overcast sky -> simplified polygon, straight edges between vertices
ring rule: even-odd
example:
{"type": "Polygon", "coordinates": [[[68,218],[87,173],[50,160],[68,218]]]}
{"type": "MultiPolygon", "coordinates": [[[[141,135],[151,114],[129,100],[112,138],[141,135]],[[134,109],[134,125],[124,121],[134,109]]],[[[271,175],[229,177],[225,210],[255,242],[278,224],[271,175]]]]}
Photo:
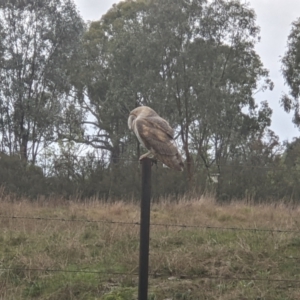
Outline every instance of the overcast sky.
{"type": "MultiPolygon", "coordinates": [[[[271,79],[275,85],[273,91],[259,93],[255,96],[258,102],[266,99],[273,110],[272,124],[271,129],[279,136],[281,141],[287,140],[291,141],[293,137],[299,137],[299,129],[296,129],[292,122],[292,115],[284,112],[279,103],[279,100],[282,94],[288,91],[280,71],[281,66],[280,59],[284,54],[286,50],[287,38],[291,29],[291,23],[300,17],[300,0],[252,0],[246,1],[242,0],[241,2],[246,2],[250,3],[250,7],[254,9],[257,15],[257,23],[261,29],[261,42],[257,45],[256,49],[261,58],[265,68],[269,70],[271,79]]],[[[118,0],[74,0],[84,20],[98,20],[111,8],[114,3],[118,3],[118,0]]]]}

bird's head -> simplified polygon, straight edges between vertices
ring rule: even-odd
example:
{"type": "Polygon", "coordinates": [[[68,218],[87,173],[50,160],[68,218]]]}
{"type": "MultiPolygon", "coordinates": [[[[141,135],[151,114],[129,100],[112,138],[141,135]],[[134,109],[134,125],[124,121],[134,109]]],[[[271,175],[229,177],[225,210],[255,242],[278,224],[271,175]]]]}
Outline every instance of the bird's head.
{"type": "Polygon", "coordinates": [[[136,118],[141,117],[141,118],[146,117],[158,116],[158,115],[154,110],[149,107],[145,106],[141,106],[132,110],[129,115],[128,122],[128,126],[131,131],[133,128],[133,122],[134,122],[136,118]]]}

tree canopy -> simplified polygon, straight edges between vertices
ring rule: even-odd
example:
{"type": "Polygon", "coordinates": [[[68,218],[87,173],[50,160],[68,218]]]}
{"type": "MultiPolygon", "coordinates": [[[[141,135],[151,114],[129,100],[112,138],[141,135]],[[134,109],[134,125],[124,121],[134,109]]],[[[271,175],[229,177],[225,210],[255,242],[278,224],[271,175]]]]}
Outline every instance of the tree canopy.
{"type": "Polygon", "coordinates": [[[293,121],[299,128],[300,124],[300,113],[299,109],[300,87],[300,18],[292,23],[292,28],[290,33],[288,37],[287,47],[288,49],[284,56],[282,60],[282,73],[287,84],[289,88],[290,94],[290,98],[288,95],[284,95],[281,100],[284,110],[288,112],[293,111],[294,115],[293,121]]]}
{"type": "MultiPolygon", "coordinates": [[[[175,131],[176,141],[183,154],[186,166],[183,174],[176,174],[160,167],[154,168],[154,197],[169,194],[178,195],[193,191],[197,193],[214,192],[219,199],[245,198],[265,199],[270,196],[278,198],[287,196],[284,186],[291,186],[297,173],[295,153],[289,149],[290,144],[281,144],[277,135],[270,129],[272,113],[268,100],[258,103],[254,94],[273,88],[273,83],[254,46],[259,42],[259,28],[256,23],[256,15],[249,5],[235,0],[126,0],[114,5],[100,20],[84,24],[72,0],[25,0],[0,2],[0,124],[1,146],[0,177],[3,183],[14,191],[26,192],[26,186],[31,185],[30,195],[38,195],[44,185],[44,194],[60,193],[66,196],[78,193],[83,196],[120,197],[126,195],[138,195],[137,183],[139,176],[137,162],[142,151],[137,140],[127,129],[128,112],[139,105],[148,105],[169,121],[175,131]],[[18,172],[19,187],[14,181],[14,174],[9,172],[18,172]],[[290,166],[293,170],[293,176],[287,173],[290,166]]],[[[283,73],[291,93],[282,99],[284,109],[295,112],[294,123],[299,121],[299,19],[293,23],[288,42],[288,50],[283,60],[283,73]]],[[[288,193],[294,197],[298,190],[290,188],[288,193]]]]}
{"type": "Polygon", "coordinates": [[[123,131],[126,121],[120,108],[132,109],[137,105],[148,105],[167,117],[178,133],[178,142],[183,148],[187,163],[188,175],[192,181],[194,162],[203,161],[208,167],[212,162],[225,163],[231,151],[256,130],[264,131],[270,124],[271,111],[267,102],[262,103],[260,110],[254,99],[253,94],[260,89],[272,88],[272,83],[258,56],[254,50],[254,46],[258,39],[259,30],[255,23],[255,14],[248,6],[234,1],[153,1],[126,1],[114,6],[100,21],[92,23],[86,35],[85,44],[88,60],[87,66],[93,65],[92,72],[89,68],[86,86],[91,103],[96,105],[96,109],[101,107],[101,113],[107,117],[110,125],[112,119],[116,122],[113,131],[107,129],[105,119],[97,122],[97,126],[111,141],[118,136],[117,145],[128,133],[123,131]]]}
{"type": "Polygon", "coordinates": [[[69,0],[51,0],[27,1],[2,1],[0,8],[0,34],[1,38],[0,45],[1,52],[0,85],[0,120],[1,150],[11,154],[20,154],[23,159],[35,162],[39,151],[42,147],[46,147],[56,139],[56,127],[61,125],[61,113],[64,109],[64,97],[68,96],[72,90],[70,82],[70,66],[72,59],[76,54],[85,25],[77,12],[73,2],[69,0]]]}

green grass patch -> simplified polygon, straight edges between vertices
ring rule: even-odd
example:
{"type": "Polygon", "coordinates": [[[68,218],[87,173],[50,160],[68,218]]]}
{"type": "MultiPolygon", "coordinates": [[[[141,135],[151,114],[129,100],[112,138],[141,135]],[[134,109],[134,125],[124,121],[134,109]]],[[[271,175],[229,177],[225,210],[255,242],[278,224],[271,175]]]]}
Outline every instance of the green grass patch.
{"type": "MultiPolygon", "coordinates": [[[[299,299],[300,282],[276,281],[271,280],[300,280],[299,255],[300,240],[297,233],[210,229],[201,228],[204,223],[217,227],[234,227],[245,228],[254,227],[252,217],[256,217],[255,226],[259,228],[277,228],[297,230],[297,218],[300,213],[270,207],[224,206],[201,206],[197,203],[180,203],[173,206],[155,206],[155,223],[198,224],[198,228],[188,227],[152,226],[150,231],[149,300],[173,299],[184,300],[199,299],[216,300],[249,299],[280,300],[285,299],[294,300],[299,299]],[[291,218],[292,213],[296,214],[291,218]]],[[[10,300],[21,299],[73,299],[132,300],[137,298],[138,282],[139,242],[139,226],[104,223],[23,220],[14,219],[9,222],[0,219],[0,299],[10,300]]],[[[86,219],[108,216],[112,219],[131,222],[139,219],[139,206],[129,206],[125,204],[98,206],[79,205],[49,208],[32,206],[27,202],[21,210],[29,216],[52,216],[83,220],[83,213],[86,219]]],[[[6,204],[8,216],[20,207],[6,204]]]]}

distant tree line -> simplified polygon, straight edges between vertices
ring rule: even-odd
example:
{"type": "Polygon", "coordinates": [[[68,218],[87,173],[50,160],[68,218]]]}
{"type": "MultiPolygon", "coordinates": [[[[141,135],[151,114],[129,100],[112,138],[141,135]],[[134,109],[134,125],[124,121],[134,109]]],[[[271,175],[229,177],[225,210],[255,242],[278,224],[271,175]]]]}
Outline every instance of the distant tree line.
{"type": "MultiPolygon", "coordinates": [[[[241,1],[171,0],[127,0],[113,6],[98,22],[84,23],[72,0],[25,0],[21,1],[3,0],[0,5],[0,181],[5,192],[27,197],[50,196],[114,199],[139,198],[140,178],[139,157],[144,151],[127,127],[128,112],[139,105],[148,105],[169,121],[176,133],[177,142],[185,159],[185,170],[182,174],[168,170],[161,165],[153,166],[153,195],[156,199],[167,196],[176,198],[183,195],[215,194],[219,200],[244,199],[262,201],[283,199],[296,201],[300,198],[299,176],[300,138],[290,143],[280,142],[278,136],[270,128],[272,112],[267,101],[256,103],[254,94],[273,88],[273,83],[254,48],[259,39],[259,29],[255,22],[255,12],[241,1]]],[[[282,60],[282,74],[290,90],[289,95],[284,95],[280,100],[285,111],[294,113],[294,124],[300,126],[299,100],[300,92],[300,18],[293,23],[288,40],[288,49],[282,60]]]]}

